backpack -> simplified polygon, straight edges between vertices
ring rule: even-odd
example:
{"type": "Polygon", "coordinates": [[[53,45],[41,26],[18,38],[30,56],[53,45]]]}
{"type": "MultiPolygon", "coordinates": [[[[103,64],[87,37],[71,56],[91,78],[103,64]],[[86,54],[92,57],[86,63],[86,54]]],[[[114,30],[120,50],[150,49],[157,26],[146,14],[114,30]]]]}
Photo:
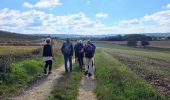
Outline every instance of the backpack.
{"type": "Polygon", "coordinates": [[[92,44],[88,44],[90,45],[87,45],[86,51],[86,55],[88,58],[92,58],[94,55],[95,49],[92,44]]]}
{"type": "Polygon", "coordinates": [[[78,54],[82,54],[83,52],[83,47],[80,43],[77,47],[77,52],[78,54]]]}
{"type": "Polygon", "coordinates": [[[65,43],[64,46],[64,53],[68,55],[72,54],[71,53],[71,43],[65,43]]]}

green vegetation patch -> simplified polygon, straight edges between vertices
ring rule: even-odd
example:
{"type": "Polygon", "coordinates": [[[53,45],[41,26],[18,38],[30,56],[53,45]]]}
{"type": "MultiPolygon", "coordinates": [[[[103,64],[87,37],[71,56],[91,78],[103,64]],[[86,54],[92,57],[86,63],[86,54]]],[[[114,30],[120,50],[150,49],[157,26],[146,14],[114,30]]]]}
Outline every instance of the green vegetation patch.
{"type": "Polygon", "coordinates": [[[73,71],[73,72],[67,74],[63,77],[61,79],[56,85],[51,93],[51,96],[47,99],[50,100],[76,100],[76,98],[78,94],[78,90],[80,82],[81,79],[83,74],[82,75],[82,70],[77,68],[76,67],[73,71]]]}
{"type": "Polygon", "coordinates": [[[163,98],[159,93],[157,93],[155,89],[154,89],[145,81],[140,78],[133,72],[127,67],[123,64],[121,63],[110,55],[105,52],[97,51],[96,60],[96,65],[97,67],[95,75],[96,75],[96,79],[97,83],[95,91],[97,95],[98,100],[164,100],[164,96],[163,98]]]}
{"type": "MultiPolygon", "coordinates": [[[[43,62],[42,57],[39,56],[36,58],[35,58],[16,63],[12,63],[10,66],[10,68],[9,72],[4,72],[0,73],[0,98],[8,96],[8,95],[20,93],[23,87],[25,86],[30,82],[37,76],[41,74],[42,74],[44,66],[44,60],[43,62]],[[40,57],[41,58],[37,58],[39,57],[40,57]]],[[[58,67],[62,64],[63,60],[61,53],[59,51],[55,51],[55,60],[53,62],[53,69],[57,68],[58,67]]]]}
{"type": "Polygon", "coordinates": [[[10,70],[11,68],[10,72],[6,73],[1,73],[0,76],[0,95],[7,95],[14,92],[19,92],[20,88],[26,85],[27,83],[27,82],[31,81],[32,78],[36,76],[40,73],[41,73],[42,65],[43,63],[41,59],[34,59],[30,60],[26,60],[19,63],[12,64],[10,70]]]}

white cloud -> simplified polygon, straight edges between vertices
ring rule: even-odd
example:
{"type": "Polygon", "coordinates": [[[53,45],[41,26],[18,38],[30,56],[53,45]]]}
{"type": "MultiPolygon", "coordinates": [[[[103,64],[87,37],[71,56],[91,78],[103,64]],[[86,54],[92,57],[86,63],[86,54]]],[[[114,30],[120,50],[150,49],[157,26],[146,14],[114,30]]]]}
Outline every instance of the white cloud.
{"type": "Polygon", "coordinates": [[[123,20],[119,22],[120,26],[122,23],[123,25],[126,24],[137,24],[141,21],[139,19],[135,18],[136,19],[124,20],[123,20]]]}
{"type": "Polygon", "coordinates": [[[24,12],[19,11],[15,10],[11,10],[6,8],[1,10],[0,11],[0,30],[4,30],[9,31],[21,33],[33,33],[31,34],[38,33],[36,34],[43,33],[56,33],[83,34],[109,34],[118,33],[118,34],[122,33],[126,34],[131,33],[139,33],[160,32],[170,32],[170,10],[166,10],[157,12],[152,14],[143,16],[143,17],[125,20],[123,20],[116,22],[111,25],[104,24],[101,20],[92,20],[86,16],[83,12],[78,13],[59,16],[41,11],[33,10],[31,10],[24,12]]]}
{"type": "Polygon", "coordinates": [[[24,2],[23,7],[28,8],[32,8],[35,7],[31,4],[27,2],[24,2]]]}
{"type": "Polygon", "coordinates": [[[96,18],[107,18],[108,16],[108,14],[106,13],[101,12],[96,14],[96,18]]]}
{"type": "Polygon", "coordinates": [[[27,8],[44,8],[55,7],[63,4],[59,1],[61,0],[39,0],[37,3],[33,4],[31,4],[27,2],[26,2],[22,5],[27,8]]]}
{"type": "Polygon", "coordinates": [[[19,32],[24,33],[74,33],[72,32],[76,33],[76,30],[78,30],[82,28],[93,24],[94,22],[89,19],[90,18],[85,17],[84,13],[81,12],[76,14],[67,15],[61,16],[57,16],[40,11],[35,10],[31,10],[26,12],[15,11],[17,10],[2,9],[4,10],[0,10],[0,29],[11,31],[19,32]]]}
{"type": "Polygon", "coordinates": [[[170,8],[170,4],[169,3],[166,7],[166,8],[170,8]]]}

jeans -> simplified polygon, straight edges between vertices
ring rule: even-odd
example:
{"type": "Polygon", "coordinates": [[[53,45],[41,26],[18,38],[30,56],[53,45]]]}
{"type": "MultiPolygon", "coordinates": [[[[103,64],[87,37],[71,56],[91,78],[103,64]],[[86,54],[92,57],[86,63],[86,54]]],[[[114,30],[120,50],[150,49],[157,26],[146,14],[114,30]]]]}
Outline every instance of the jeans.
{"type": "Polygon", "coordinates": [[[72,70],[72,56],[64,55],[64,59],[65,67],[65,71],[67,74],[68,70],[68,60],[69,62],[70,67],[69,65],[70,68],[70,73],[72,70]]]}
{"type": "Polygon", "coordinates": [[[84,57],[78,57],[79,67],[82,67],[84,65],[83,58],[84,57]]]}
{"type": "Polygon", "coordinates": [[[45,61],[45,65],[44,72],[48,71],[47,70],[47,67],[49,67],[49,72],[51,72],[52,66],[52,60],[47,60],[49,61],[45,61]]]}

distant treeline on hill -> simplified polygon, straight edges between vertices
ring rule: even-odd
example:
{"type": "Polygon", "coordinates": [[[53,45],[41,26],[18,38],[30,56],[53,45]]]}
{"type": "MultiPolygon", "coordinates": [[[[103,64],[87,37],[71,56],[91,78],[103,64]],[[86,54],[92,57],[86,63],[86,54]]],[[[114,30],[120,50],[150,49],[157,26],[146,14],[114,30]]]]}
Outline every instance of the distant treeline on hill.
{"type": "Polygon", "coordinates": [[[112,36],[100,38],[91,38],[92,40],[103,41],[144,41],[142,40],[149,41],[153,41],[166,40],[170,40],[170,36],[168,37],[159,37],[151,36],[147,36],[143,34],[128,34],[130,35],[126,35],[122,36],[123,35],[112,36]]]}
{"type": "Polygon", "coordinates": [[[20,41],[27,41],[36,40],[40,38],[36,36],[35,36],[20,34],[10,32],[2,31],[0,29],[0,43],[7,42],[20,41]]]}

